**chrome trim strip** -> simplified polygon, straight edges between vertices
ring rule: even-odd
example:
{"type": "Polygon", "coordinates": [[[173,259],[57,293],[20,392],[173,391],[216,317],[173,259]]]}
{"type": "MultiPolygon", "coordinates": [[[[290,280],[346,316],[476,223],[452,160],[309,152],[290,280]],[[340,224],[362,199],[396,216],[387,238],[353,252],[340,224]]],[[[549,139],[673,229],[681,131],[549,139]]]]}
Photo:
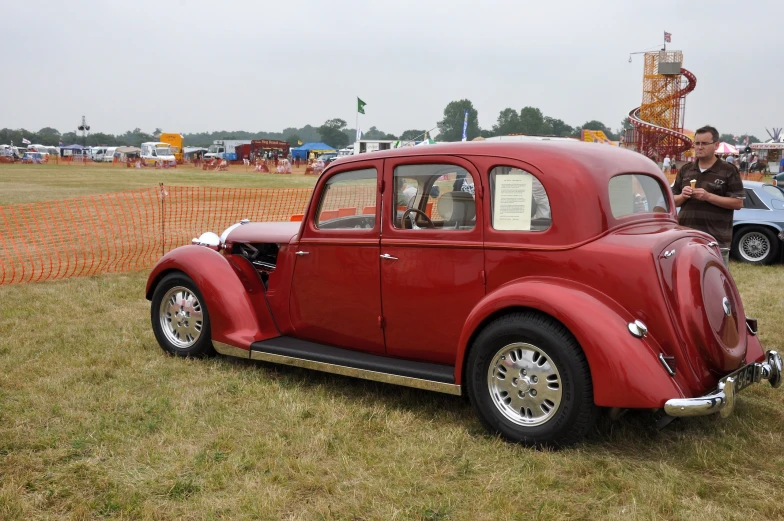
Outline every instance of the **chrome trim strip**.
{"type": "Polygon", "coordinates": [[[251,358],[250,357],[250,351],[232,346],[227,344],[215,341],[212,341],[213,346],[218,353],[225,356],[229,356],[247,359],[251,358]]]}
{"type": "Polygon", "coordinates": [[[454,395],[462,395],[461,385],[451,384],[396,375],[332,364],[275,354],[252,350],[249,355],[251,359],[316,370],[329,373],[409,387],[454,395]]]}
{"type": "Polygon", "coordinates": [[[658,358],[670,376],[674,376],[675,375],[675,371],[671,368],[665,359],[663,353],[660,353],[658,358]]]}

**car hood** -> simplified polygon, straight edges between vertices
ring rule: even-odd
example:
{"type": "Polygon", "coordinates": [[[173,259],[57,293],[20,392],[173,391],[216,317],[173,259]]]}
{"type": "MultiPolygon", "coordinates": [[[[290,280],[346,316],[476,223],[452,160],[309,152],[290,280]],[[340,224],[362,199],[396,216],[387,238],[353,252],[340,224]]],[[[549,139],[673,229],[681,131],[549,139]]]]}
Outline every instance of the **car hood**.
{"type": "Polygon", "coordinates": [[[226,239],[226,243],[234,243],[238,242],[247,243],[289,243],[291,240],[299,231],[301,222],[269,222],[267,223],[248,223],[237,227],[229,233],[226,239]]]}

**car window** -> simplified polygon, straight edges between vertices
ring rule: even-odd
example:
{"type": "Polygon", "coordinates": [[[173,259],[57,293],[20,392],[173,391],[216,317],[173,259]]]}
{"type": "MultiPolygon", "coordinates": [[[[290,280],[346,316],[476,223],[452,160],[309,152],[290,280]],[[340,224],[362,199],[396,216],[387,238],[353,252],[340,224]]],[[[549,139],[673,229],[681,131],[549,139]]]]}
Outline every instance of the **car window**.
{"type": "Polygon", "coordinates": [[[744,208],[751,209],[769,209],[762,201],[753,189],[747,188],[743,191],[745,191],[746,198],[743,200],[744,208]]]}
{"type": "Polygon", "coordinates": [[[547,193],[539,179],[531,173],[515,167],[500,166],[492,169],[490,173],[490,188],[492,211],[492,225],[495,230],[518,231],[544,231],[550,228],[552,220],[550,202],[547,193]]]}
{"type": "Polygon", "coordinates": [[[476,214],[474,179],[466,169],[455,165],[445,164],[398,165],[394,171],[394,195],[395,205],[392,209],[392,222],[395,228],[420,230],[435,229],[446,231],[451,230],[470,230],[475,228],[476,214]]]}
{"type": "Polygon", "coordinates": [[[784,201],[784,193],[781,189],[776,186],[770,185],[763,185],[762,187],[764,191],[768,193],[772,199],[778,199],[784,201]]]}
{"type": "Polygon", "coordinates": [[[657,180],[651,176],[639,174],[623,174],[611,178],[609,185],[610,204],[612,213],[615,218],[619,218],[629,215],[647,213],[669,213],[669,202],[657,180]]]}
{"type": "Polygon", "coordinates": [[[377,172],[375,168],[368,168],[339,173],[333,176],[326,182],[321,198],[315,220],[316,227],[326,229],[369,229],[375,227],[375,222],[377,187],[377,172]]]}

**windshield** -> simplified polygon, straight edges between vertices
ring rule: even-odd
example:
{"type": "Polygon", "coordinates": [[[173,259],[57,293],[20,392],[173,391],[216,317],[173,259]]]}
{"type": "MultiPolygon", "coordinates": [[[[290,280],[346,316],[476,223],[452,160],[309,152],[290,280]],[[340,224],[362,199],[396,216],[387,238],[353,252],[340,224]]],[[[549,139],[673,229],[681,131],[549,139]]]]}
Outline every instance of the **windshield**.
{"type": "Polygon", "coordinates": [[[223,148],[223,146],[215,145],[210,145],[208,149],[208,153],[217,153],[222,152],[223,148]]]}
{"type": "Polygon", "coordinates": [[[168,156],[172,155],[172,153],[170,147],[166,146],[158,146],[157,145],[156,150],[158,156],[168,156]]]}

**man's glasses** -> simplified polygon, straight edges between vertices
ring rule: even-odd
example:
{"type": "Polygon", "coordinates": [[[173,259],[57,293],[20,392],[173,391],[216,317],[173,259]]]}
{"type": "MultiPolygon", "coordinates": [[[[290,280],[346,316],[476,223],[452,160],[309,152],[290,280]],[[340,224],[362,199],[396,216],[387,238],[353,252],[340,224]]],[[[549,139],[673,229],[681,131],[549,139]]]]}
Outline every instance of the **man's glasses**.
{"type": "Polygon", "coordinates": [[[694,142],[694,147],[699,147],[708,146],[715,143],[716,142],[694,142]]]}

